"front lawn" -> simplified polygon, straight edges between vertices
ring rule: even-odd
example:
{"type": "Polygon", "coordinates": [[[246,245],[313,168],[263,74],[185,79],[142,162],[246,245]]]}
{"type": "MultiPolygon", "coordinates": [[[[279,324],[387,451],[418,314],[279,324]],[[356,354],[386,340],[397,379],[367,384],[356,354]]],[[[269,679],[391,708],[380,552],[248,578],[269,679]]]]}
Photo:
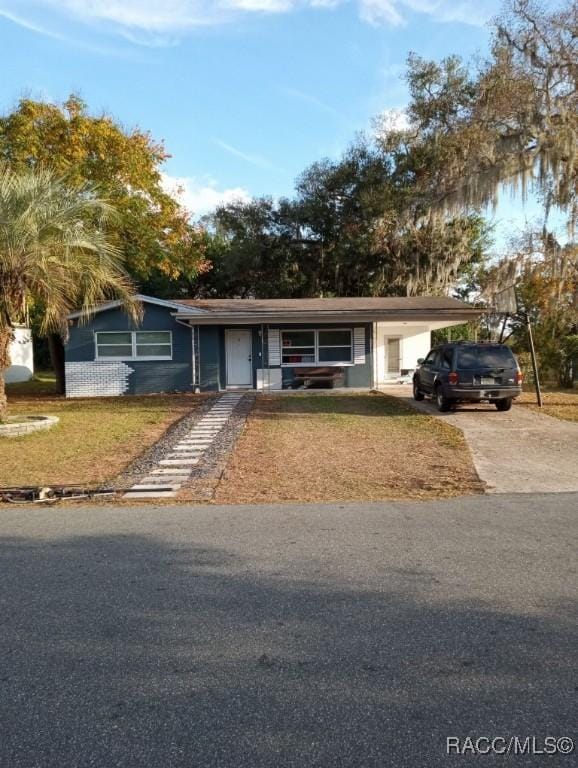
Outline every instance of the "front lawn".
{"type": "Polygon", "coordinates": [[[481,492],[483,488],[474,469],[467,446],[461,432],[437,419],[417,412],[395,398],[380,394],[307,395],[294,394],[282,396],[259,396],[225,474],[216,491],[215,502],[220,503],[402,499],[434,498],[481,492]]]}
{"type": "Polygon", "coordinates": [[[156,395],[137,397],[66,399],[46,392],[50,387],[50,380],[8,385],[9,413],[14,416],[20,415],[45,414],[58,416],[61,422],[51,430],[13,438],[0,437],[0,486],[67,484],[99,484],[112,479],[134,459],[156,441],[170,425],[199,405],[203,398],[190,395],[156,395]]]}
{"type": "Polygon", "coordinates": [[[542,392],[543,405],[542,409],[538,408],[536,395],[534,390],[524,392],[521,397],[516,400],[516,402],[538,412],[564,420],[578,422],[578,390],[551,390],[542,392]]]}
{"type": "Polygon", "coordinates": [[[24,382],[14,383],[6,385],[6,389],[9,400],[9,407],[15,398],[28,396],[31,397],[45,395],[56,395],[56,380],[53,371],[40,371],[35,373],[32,379],[24,382]]]}

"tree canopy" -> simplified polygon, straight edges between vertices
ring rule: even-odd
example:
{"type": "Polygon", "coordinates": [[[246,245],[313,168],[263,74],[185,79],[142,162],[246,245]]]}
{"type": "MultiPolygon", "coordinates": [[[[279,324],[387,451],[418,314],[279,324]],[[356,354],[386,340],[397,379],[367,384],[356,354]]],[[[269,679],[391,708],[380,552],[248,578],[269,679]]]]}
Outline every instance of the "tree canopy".
{"type": "Polygon", "coordinates": [[[109,238],[123,254],[127,270],[140,284],[161,275],[174,279],[184,276],[190,279],[207,267],[204,256],[205,238],[203,232],[191,224],[190,215],[162,186],[161,168],[168,155],[162,143],[155,141],[149,133],[137,129],[127,130],[107,115],[93,116],[78,96],[72,95],[62,106],[23,98],[13,112],[0,117],[0,160],[17,173],[34,168],[49,168],[73,187],[88,183],[97,189],[100,197],[108,201],[118,214],[114,223],[110,224],[109,238]]]}
{"type": "Polygon", "coordinates": [[[408,200],[412,200],[412,180],[403,185],[395,176],[395,164],[371,139],[360,139],[338,160],[323,160],[306,169],[297,181],[295,197],[274,202],[268,197],[218,208],[213,218],[215,237],[207,253],[214,269],[199,278],[195,289],[203,295],[303,297],[316,296],[398,295],[443,291],[456,280],[463,265],[481,257],[487,237],[487,230],[481,217],[474,212],[441,220],[418,221],[408,213],[408,200]]]}
{"type": "Polygon", "coordinates": [[[413,54],[409,57],[407,77],[410,93],[408,115],[410,126],[404,131],[381,131],[381,146],[391,155],[401,182],[411,178],[415,183],[414,209],[418,213],[453,213],[495,202],[501,184],[512,185],[524,195],[531,186],[542,198],[545,214],[555,204],[567,212],[569,232],[573,233],[578,213],[576,151],[578,135],[578,4],[570,0],[556,10],[547,10],[532,0],[506,0],[503,12],[494,22],[493,44],[490,59],[475,66],[467,64],[455,55],[438,62],[425,60],[413,54]]]}

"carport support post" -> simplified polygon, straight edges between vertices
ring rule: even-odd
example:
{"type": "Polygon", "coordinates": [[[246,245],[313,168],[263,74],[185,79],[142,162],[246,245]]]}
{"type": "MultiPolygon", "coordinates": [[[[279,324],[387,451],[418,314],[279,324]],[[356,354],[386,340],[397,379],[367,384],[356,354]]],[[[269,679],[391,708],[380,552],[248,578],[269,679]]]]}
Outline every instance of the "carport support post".
{"type": "Polygon", "coordinates": [[[542,408],[543,404],[540,386],[535,350],[531,325],[530,317],[526,314],[526,320],[531,356],[537,399],[539,407],[542,408]]]}

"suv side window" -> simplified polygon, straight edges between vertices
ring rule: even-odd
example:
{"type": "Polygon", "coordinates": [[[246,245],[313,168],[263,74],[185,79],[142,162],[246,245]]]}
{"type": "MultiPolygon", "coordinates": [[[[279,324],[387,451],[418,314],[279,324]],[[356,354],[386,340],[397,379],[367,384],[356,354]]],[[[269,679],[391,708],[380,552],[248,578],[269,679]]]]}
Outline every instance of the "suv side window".
{"type": "Polygon", "coordinates": [[[450,348],[446,348],[441,351],[440,355],[441,359],[440,363],[440,367],[445,370],[451,370],[453,361],[453,350],[450,348]]]}
{"type": "Polygon", "coordinates": [[[424,365],[433,366],[437,352],[437,350],[433,350],[428,353],[428,354],[424,361],[424,365]]]}

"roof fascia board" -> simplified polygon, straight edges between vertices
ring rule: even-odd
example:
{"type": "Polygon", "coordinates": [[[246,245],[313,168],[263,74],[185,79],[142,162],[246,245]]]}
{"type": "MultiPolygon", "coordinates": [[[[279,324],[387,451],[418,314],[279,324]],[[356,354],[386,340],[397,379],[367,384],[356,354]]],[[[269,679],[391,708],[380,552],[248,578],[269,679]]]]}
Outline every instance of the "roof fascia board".
{"type": "Polygon", "coordinates": [[[291,323],[338,322],[367,322],[405,320],[413,320],[438,321],[446,318],[453,321],[467,321],[482,314],[483,310],[472,308],[458,308],[460,309],[418,310],[370,311],[366,312],[352,311],[333,312],[323,311],[315,313],[296,312],[292,314],[263,314],[213,313],[209,312],[199,315],[187,312],[178,312],[173,315],[179,319],[191,321],[198,324],[209,325],[239,324],[254,325],[272,323],[291,323]]]}
{"type": "MultiPolygon", "coordinates": [[[[184,310],[192,315],[201,314],[207,314],[207,311],[199,308],[191,308],[179,303],[165,300],[141,294],[136,294],[135,298],[142,302],[180,311],[184,310]]],[[[87,315],[91,315],[110,310],[121,306],[123,302],[120,300],[114,300],[97,306],[89,310],[78,310],[69,314],[67,318],[72,319],[87,315]]]]}

